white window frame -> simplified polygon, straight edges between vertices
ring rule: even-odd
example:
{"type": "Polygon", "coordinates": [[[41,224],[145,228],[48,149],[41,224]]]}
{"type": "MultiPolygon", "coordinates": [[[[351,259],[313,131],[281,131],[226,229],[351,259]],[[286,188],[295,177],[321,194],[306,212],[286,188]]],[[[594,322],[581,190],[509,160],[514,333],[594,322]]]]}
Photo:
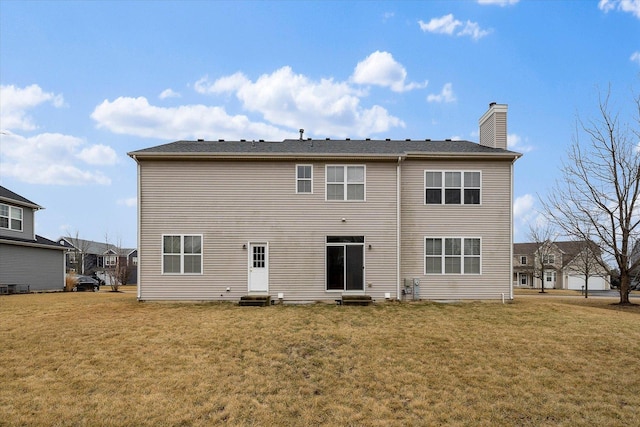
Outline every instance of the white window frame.
{"type": "Polygon", "coordinates": [[[482,275],[482,238],[469,236],[423,236],[423,243],[424,247],[423,251],[424,269],[424,274],[432,276],[442,275],[446,275],[450,276],[454,275],[477,276],[482,275]],[[459,239],[460,241],[461,250],[460,255],[446,255],[446,239],[459,239]],[[427,255],[427,239],[440,240],[441,242],[441,253],[438,255],[427,255]],[[446,258],[460,258],[460,273],[446,273],[446,258]],[[465,254],[465,240],[479,240],[480,255],[470,254],[465,254]],[[479,272],[465,272],[465,258],[477,258],[479,261],[479,272]],[[427,257],[440,259],[440,273],[427,272],[427,257]]]}
{"type": "Polygon", "coordinates": [[[543,264],[546,265],[551,264],[555,264],[555,254],[546,254],[544,255],[543,256],[543,264]]]}
{"type": "Polygon", "coordinates": [[[203,234],[184,234],[172,233],[170,234],[162,234],[161,239],[161,275],[203,275],[204,243],[203,234]],[[198,255],[200,256],[200,272],[184,272],[184,261],[185,255],[190,256],[195,256],[195,254],[185,254],[184,249],[184,237],[200,237],[200,251],[198,255]],[[164,253],[164,243],[165,237],[180,237],[180,253],[164,253]],[[165,255],[179,255],[180,263],[180,272],[165,272],[165,255]]]}
{"type": "Polygon", "coordinates": [[[423,177],[424,181],[423,200],[424,205],[435,206],[441,205],[450,206],[480,206],[482,203],[482,170],[424,170],[423,177]],[[460,203],[446,203],[446,189],[460,189],[460,203]],[[460,173],[460,187],[447,187],[446,182],[446,173],[460,173]],[[478,187],[474,186],[465,186],[465,173],[478,173],[479,175],[480,184],[478,187]],[[427,189],[440,189],[440,203],[427,203],[427,189]],[[478,203],[465,203],[465,190],[479,190],[479,199],[478,203]],[[427,173],[440,173],[440,187],[433,186],[427,187],[427,173]]]}
{"type": "Polygon", "coordinates": [[[345,165],[337,164],[327,164],[325,167],[325,201],[336,202],[366,202],[366,165],[360,164],[349,164],[345,165]],[[343,181],[341,182],[343,186],[343,199],[328,199],[328,189],[329,185],[336,185],[341,183],[339,182],[328,182],[328,169],[334,167],[339,168],[343,168],[343,181]],[[363,182],[348,182],[348,168],[357,167],[363,169],[363,182]],[[348,185],[363,185],[363,199],[348,199],[348,185]]]}
{"type": "Polygon", "coordinates": [[[528,277],[526,273],[519,273],[519,285],[522,286],[528,286],[528,277]]]}
{"type": "Polygon", "coordinates": [[[527,257],[525,256],[521,256],[520,259],[520,264],[522,265],[526,265],[527,263],[527,257]]]}
{"type": "Polygon", "coordinates": [[[107,254],[109,255],[104,255],[104,266],[105,268],[112,267],[116,267],[117,263],[117,255],[113,254],[107,254]]]}
{"type": "Polygon", "coordinates": [[[3,206],[7,208],[7,216],[0,214],[0,218],[7,218],[7,227],[0,225],[0,228],[20,232],[24,232],[24,210],[20,207],[18,207],[6,204],[0,204],[0,206],[3,206]],[[20,228],[15,228],[11,225],[13,220],[19,221],[20,228]],[[13,212],[19,212],[20,219],[14,217],[13,212]]]}
{"type": "Polygon", "coordinates": [[[313,164],[295,164],[296,172],[296,180],[295,184],[296,188],[296,194],[313,194],[313,164]],[[310,177],[308,178],[299,176],[299,167],[310,167],[310,177]],[[299,182],[310,182],[310,191],[306,192],[307,191],[299,191],[299,182]]]}
{"type": "Polygon", "coordinates": [[[548,282],[554,283],[554,285],[557,281],[557,273],[555,270],[547,271],[549,270],[545,271],[545,283],[548,282]]]}

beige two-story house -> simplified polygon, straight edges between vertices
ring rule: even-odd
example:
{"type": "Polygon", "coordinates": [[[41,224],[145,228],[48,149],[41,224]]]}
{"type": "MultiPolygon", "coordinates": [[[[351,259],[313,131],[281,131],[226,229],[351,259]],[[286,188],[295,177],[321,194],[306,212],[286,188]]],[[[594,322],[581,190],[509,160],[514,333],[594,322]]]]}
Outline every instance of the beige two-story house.
{"type": "Polygon", "coordinates": [[[588,290],[611,290],[609,270],[603,267],[604,263],[601,256],[601,251],[593,242],[581,241],[556,241],[541,243],[514,243],[513,260],[514,271],[513,275],[514,285],[518,287],[531,288],[542,288],[543,284],[545,289],[557,289],[584,290],[588,276],[588,290]]]}
{"type": "Polygon", "coordinates": [[[139,300],[238,300],[246,294],[265,294],[285,302],[331,301],[349,294],[362,294],[377,300],[403,299],[407,293],[424,300],[512,298],[512,234],[513,164],[521,155],[507,149],[507,106],[493,103],[480,120],[480,143],[446,140],[341,140],[295,139],[280,141],[180,141],[128,153],[138,164],[139,265],[138,292],[139,300]]]}

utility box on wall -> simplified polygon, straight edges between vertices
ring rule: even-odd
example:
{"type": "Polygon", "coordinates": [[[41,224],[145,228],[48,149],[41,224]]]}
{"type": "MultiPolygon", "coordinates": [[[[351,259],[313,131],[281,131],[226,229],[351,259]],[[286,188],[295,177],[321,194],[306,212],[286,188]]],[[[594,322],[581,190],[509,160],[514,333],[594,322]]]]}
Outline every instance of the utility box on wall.
{"type": "Polygon", "coordinates": [[[411,279],[406,277],[404,280],[404,288],[402,294],[403,300],[420,300],[420,278],[415,278],[411,279]]]}

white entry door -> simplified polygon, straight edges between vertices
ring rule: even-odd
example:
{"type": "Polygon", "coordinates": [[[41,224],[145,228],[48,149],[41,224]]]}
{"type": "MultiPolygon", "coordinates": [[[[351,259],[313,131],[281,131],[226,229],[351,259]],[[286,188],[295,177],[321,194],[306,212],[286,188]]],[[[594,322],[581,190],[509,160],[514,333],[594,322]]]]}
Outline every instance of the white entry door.
{"type": "Polygon", "coordinates": [[[269,288],[268,283],[269,274],[268,271],[268,243],[250,243],[249,245],[248,282],[249,280],[248,288],[249,292],[254,292],[267,293],[269,288]]]}

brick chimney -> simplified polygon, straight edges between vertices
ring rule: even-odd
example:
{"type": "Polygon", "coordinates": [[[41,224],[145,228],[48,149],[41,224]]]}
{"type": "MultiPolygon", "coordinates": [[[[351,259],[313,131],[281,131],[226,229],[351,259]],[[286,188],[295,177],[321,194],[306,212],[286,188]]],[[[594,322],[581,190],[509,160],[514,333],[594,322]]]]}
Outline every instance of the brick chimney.
{"type": "Polygon", "coordinates": [[[479,120],[480,144],[481,145],[493,148],[507,149],[507,104],[498,104],[493,102],[489,104],[489,109],[479,120]]]}

